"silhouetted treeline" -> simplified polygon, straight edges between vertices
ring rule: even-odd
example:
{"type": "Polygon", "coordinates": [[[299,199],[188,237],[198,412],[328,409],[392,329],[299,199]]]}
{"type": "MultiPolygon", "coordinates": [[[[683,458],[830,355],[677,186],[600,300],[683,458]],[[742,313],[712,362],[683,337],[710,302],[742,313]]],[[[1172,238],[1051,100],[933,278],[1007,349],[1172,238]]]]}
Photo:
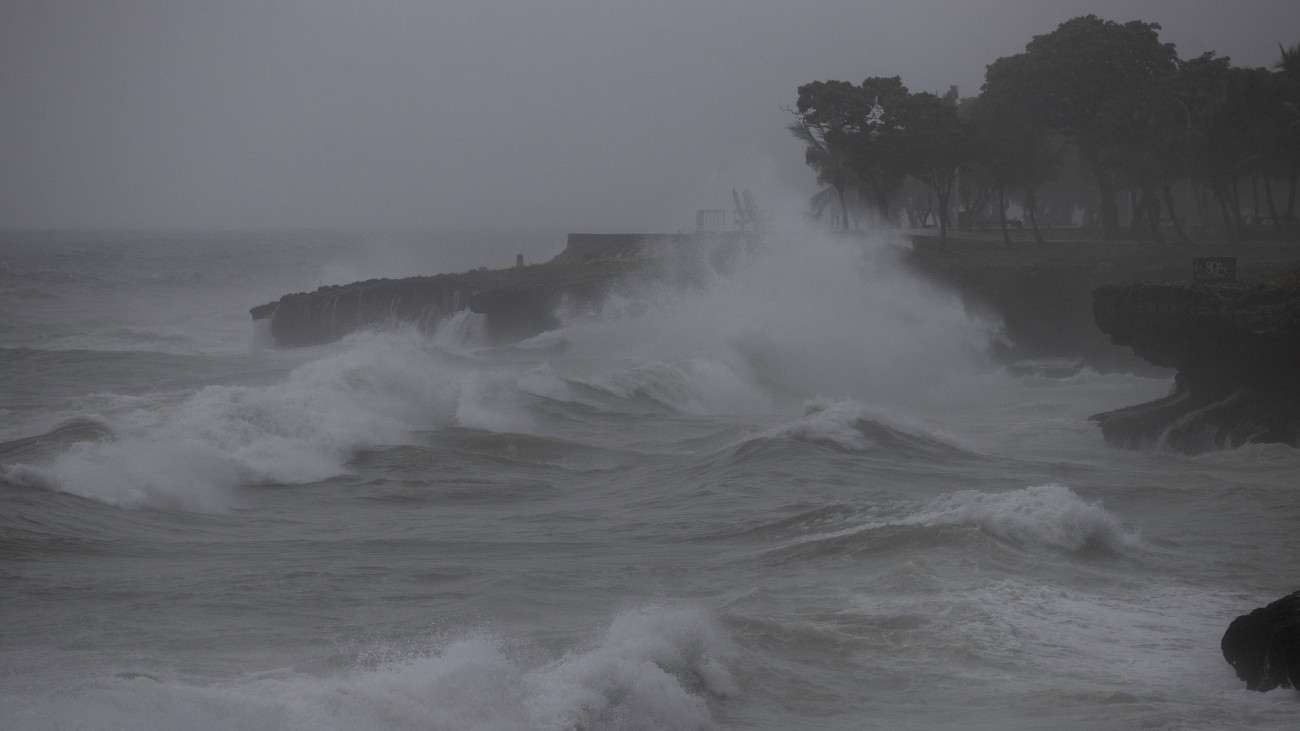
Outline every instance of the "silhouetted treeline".
{"type": "Polygon", "coordinates": [[[1180,59],[1173,44],[1159,41],[1159,24],[1134,21],[1122,24],[1088,15],[1064,22],[1053,32],[1032,38],[1022,53],[990,63],[979,96],[960,100],[955,87],[943,96],[907,90],[898,77],[871,77],[862,82],[816,81],[799,87],[791,130],[806,146],[806,160],[826,187],[812,199],[810,216],[830,214],[834,225],[849,228],[869,219],[914,226],[937,225],[943,236],[952,225],[998,225],[1009,242],[1011,228],[1027,227],[1039,241],[1043,227],[1083,225],[1111,239],[1122,232],[1159,241],[1172,237],[1189,243],[1196,236],[1300,238],[1296,207],[1300,162],[1300,45],[1280,49],[1274,68],[1240,68],[1211,52],[1192,59],[1180,59]],[[949,218],[960,207],[959,221],[949,218]]]}

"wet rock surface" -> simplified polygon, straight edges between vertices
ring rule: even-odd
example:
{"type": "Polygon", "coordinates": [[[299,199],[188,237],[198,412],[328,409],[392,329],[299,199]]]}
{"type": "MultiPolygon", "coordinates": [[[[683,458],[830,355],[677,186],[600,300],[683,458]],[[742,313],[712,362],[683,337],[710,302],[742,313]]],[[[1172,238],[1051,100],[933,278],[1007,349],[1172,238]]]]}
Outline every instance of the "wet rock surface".
{"type": "Polygon", "coordinates": [[[1238,677],[1246,683],[1248,689],[1266,692],[1275,688],[1300,688],[1300,590],[1235,619],[1228,627],[1221,641],[1221,647],[1225,660],[1232,665],[1238,677]]]}
{"type": "Polygon", "coordinates": [[[1163,448],[1192,453],[1256,443],[1300,444],[1300,271],[1265,282],[1201,284],[1187,283],[1101,285],[1092,295],[1097,326],[1117,344],[1130,346],[1137,355],[1155,365],[1178,370],[1172,395],[1155,401],[1093,416],[1109,443],[1126,448],[1163,448]]]}
{"type": "Polygon", "coordinates": [[[521,340],[558,327],[560,309],[580,311],[598,307],[608,292],[619,286],[663,280],[682,282],[707,271],[723,270],[732,265],[741,251],[760,243],[753,234],[729,232],[707,235],[570,234],[566,249],[550,261],[532,266],[366,281],[322,287],[312,292],[295,293],[249,309],[253,320],[269,320],[274,343],[283,347],[300,347],[332,342],[361,329],[400,323],[431,331],[448,317],[465,310],[484,315],[488,337],[499,343],[521,340]]]}

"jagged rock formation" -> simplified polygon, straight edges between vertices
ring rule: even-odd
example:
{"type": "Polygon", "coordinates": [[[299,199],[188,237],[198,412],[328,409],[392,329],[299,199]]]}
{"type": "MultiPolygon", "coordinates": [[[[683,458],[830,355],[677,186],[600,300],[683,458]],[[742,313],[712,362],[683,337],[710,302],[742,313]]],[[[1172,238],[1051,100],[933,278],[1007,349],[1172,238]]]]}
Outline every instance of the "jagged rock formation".
{"type": "Polygon", "coordinates": [[[679,279],[681,274],[725,267],[752,238],[737,233],[700,236],[591,235],[571,234],[565,251],[550,261],[532,266],[396,279],[376,279],[344,285],[322,287],[313,292],[289,294],[249,310],[253,320],[270,320],[270,332],[278,346],[295,347],[329,343],[357,330],[389,323],[410,323],[430,331],[450,315],[466,310],[485,315],[488,336],[499,343],[531,337],[559,325],[557,311],[562,307],[585,309],[598,305],[610,289],[632,279],[679,279]]]}
{"type": "Polygon", "coordinates": [[[465,309],[486,315],[489,336],[499,340],[517,340],[556,327],[555,309],[564,301],[587,302],[599,296],[606,284],[603,278],[595,277],[579,280],[554,279],[542,281],[498,278],[472,273],[396,279],[376,279],[344,285],[322,287],[314,292],[290,294],[250,310],[253,320],[270,319],[270,331],[278,345],[293,347],[332,342],[352,332],[385,323],[410,323],[430,331],[448,316],[465,309]]]}
{"type": "Polygon", "coordinates": [[[1248,689],[1266,692],[1278,687],[1300,689],[1300,590],[1235,619],[1226,630],[1221,641],[1221,647],[1225,660],[1232,665],[1238,677],[1246,682],[1248,689]]]}
{"type": "Polygon", "coordinates": [[[1300,447],[1300,269],[1292,274],[1264,282],[1203,284],[1182,283],[1105,285],[1095,290],[1092,303],[1097,324],[1116,344],[1131,346],[1136,354],[1155,365],[1178,369],[1174,392],[1167,398],[1095,416],[1108,443],[1129,448],[1167,448],[1188,453],[1235,447],[1248,443],[1284,443],[1300,447]]]}
{"type": "Polygon", "coordinates": [[[1158,280],[1174,278],[1186,271],[1187,255],[1134,244],[1090,241],[1050,241],[1042,245],[1027,241],[1008,246],[1000,241],[961,241],[944,244],[926,236],[912,236],[912,247],[903,260],[918,273],[956,291],[971,311],[990,314],[1003,324],[1007,341],[994,344],[995,355],[1010,363],[1064,358],[1100,371],[1150,368],[1126,348],[1113,345],[1095,324],[1091,306],[1092,292],[1100,285],[1136,278],[1158,280]]]}

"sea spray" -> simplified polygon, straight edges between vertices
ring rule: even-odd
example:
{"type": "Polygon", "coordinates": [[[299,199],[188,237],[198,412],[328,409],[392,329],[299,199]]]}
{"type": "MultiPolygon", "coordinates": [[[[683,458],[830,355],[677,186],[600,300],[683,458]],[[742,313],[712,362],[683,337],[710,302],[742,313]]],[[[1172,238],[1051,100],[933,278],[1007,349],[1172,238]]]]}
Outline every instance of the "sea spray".
{"type": "Polygon", "coordinates": [[[1098,504],[1084,501],[1067,487],[1057,484],[1046,484],[1003,493],[963,491],[941,497],[908,519],[910,523],[928,525],[964,525],[973,526],[1000,539],[1031,548],[1041,548],[1074,552],[1093,546],[1106,550],[1119,552],[1139,544],[1139,534],[1123,526],[1119,520],[1098,504]]]}
{"type": "Polygon", "coordinates": [[[4,466],[4,478],[25,485],[64,491],[115,505],[168,507],[209,512],[229,504],[230,491],[239,484],[312,483],[347,471],[347,462],[359,448],[408,442],[412,430],[458,425],[491,430],[527,430],[528,423],[509,375],[474,369],[436,347],[435,342],[410,329],[362,333],[347,339],[329,354],[295,368],[283,383],[267,386],[210,385],[190,394],[176,394],[104,419],[112,428],[112,438],[80,442],[45,461],[4,466]]]}
{"type": "Polygon", "coordinates": [[[805,401],[803,415],[798,419],[778,425],[766,433],[768,437],[793,439],[832,444],[841,449],[852,451],[865,451],[876,447],[903,448],[929,447],[954,451],[958,449],[957,438],[934,426],[925,424],[918,419],[902,416],[866,406],[850,399],[837,400],[820,397],[805,401]]]}
{"type": "Polygon", "coordinates": [[[854,536],[866,536],[884,529],[962,527],[976,530],[1023,550],[1075,552],[1094,547],[1110,552],[1121,553],[1140,545],[1140,533],[1123,525],[1121,521],[1098,504],[1082,500],[1068,487],[1058,484],[1044,484],[1010,491],[992,492],[965,490],[944,494],[922,505],[902,508],[902,513],[894,517],[879,518],[878,510],[871,510],[867,521],[851,521],[849,526],[798,537],[790,545],[838,540],[854,536]]]}
{"type": "Polygon", "coordinates": [[[875,403],[903,404],[923,398],[953,375],[982,369],[984,350],[998,326],[968,314],[956,297],[927,285],[906,271],[898,260],[900,248],[880,238],[836,236],[810,231],[772,233],[763,245],[739,258],[730,272],[713,276],[699,286],[646,288],[636,306],[610,306],[596,317],[570,317],[561,334],[547,336],[547,343],[562,337],[569,358],[675,364],[708,361],[724,365],[731,377],[776,398],[852,397],[875,403]]]}
{"type": "MultiPolygon", "coordinates": [[[[647,328],[676,298],[706,302],[749,264],[632,307],[613,325],[664,333],[664,353],[594,337],[557,330],[543,348],[454,346],[402,331],[368,334],[320,348],[246,352],[249,307],[300,287],[329,253],[273,240],[213,237],[201,249],[114,247],[40,240],[28,247],[48,261],[33,268],[11,246],[3,254],[18,271],[79,269],[98,278],[23,283],[5,291],[3,464],[47,470],[66,452],[102,459],[94,479],[139,485],[124,464],[137,446],[142,475],[160,488],[135,511],[0,479],[0,726],[5,729],[656,728],[1295,728],[1294,698],[1244,693],[1217,646],[1230,619],[1289,590],[1284,558],[1298,551],[1295,451],[1273,445],[1192,457],[1107,449],[1085,417],[1169,382],[1082,370],[1069,378],[1006,374],[966,359],[918,364],[939,374],[926,389],[831,389],[840,370],[832,355],[852,348],[788,355],[790,336],[765,326],[716,328],[744,336],[710,343],[706,310],[672,328],[647,328]],[[338,472],[316,483],[211,489],[211,483],[251,476],[230,448],[276,442],[298,437],[307,468],[338,472]],[[143,314],[201,316],[215,301],[232,317],[193,337],[203,355],[115,350],[151,327],[143,314]],[[174,457],[200,492],[231,507],[205,516],[178,509],[156,460],[174,457]],[[465,403],[515,428],[520,407],[535,436],[467,428],[456,416],[465,403]],[[223,460],[212,478],[202,455],[170,447],[188,438],[223,460]],[[111,351],[53,350],[53,342],[110,343],[111,351]],[[798,366],[829,373],[822,383],[801,379],[798,366]],[[738,397],[715,399],[719,375],[738,397]],[[369,435],[346,427],[391,423],[369,435]],[[298,367],[320,360],[319,379],[298,367]]],[[[832,308],[819,314],[837,325],[860,314],[832,308]]]]}
{"type": "Polygon", "coordinates": [[[707,612],[697,608],[652,605],[619,613],[600,637],[548,661],[540,650],[487,631],[475,630],[434,640],[434,647],[412,647],[389,659],[326,675],[283,669],[254,673],[222,682],[200,683],[187,679],[144,673],[119,673],[60,696],[0,700],[0,716],[29,729],[74,727],[164,729],[280,728],[307,731],[368,728],[461,730],[466,729],[517,729],[521,731],[561,731],[584,728],[627,730],[652,728],[703,729],[713,726],[707,701],[740,693],[726,665],[731,643],[707,612]]]}

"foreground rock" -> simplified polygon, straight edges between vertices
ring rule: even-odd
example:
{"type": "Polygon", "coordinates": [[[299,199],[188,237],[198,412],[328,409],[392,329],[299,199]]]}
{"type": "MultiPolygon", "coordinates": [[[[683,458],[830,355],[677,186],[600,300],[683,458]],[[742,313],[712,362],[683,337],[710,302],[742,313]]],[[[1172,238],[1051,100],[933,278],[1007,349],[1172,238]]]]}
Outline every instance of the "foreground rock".
{"type": "Polygon", "coordinates": [[[1092,298],[1097,325],[1117,344],[1131,346],[1135,353],[1154,365],[1177,369],[1174,392],[1164,399],[1095,416],[1108,443],[1127,448],[1166,448],[1191,454],[1253,443],[1283,443],[1300,447],[1300,275],[1300,270],[1267,282],[1203,284],[1180,283],[1107,285],[1097,288],[1092,298]]]}
{"type": "Polygon", "coordinates": [[[1221,647],[1225,660],[1234,667],[1238,678],[1246,682],[1248,689],[1266,692],[1278,687],[1300,689],[1300,590],[1237,618],[1230,624],[1221,641],[1221,647]]]}

